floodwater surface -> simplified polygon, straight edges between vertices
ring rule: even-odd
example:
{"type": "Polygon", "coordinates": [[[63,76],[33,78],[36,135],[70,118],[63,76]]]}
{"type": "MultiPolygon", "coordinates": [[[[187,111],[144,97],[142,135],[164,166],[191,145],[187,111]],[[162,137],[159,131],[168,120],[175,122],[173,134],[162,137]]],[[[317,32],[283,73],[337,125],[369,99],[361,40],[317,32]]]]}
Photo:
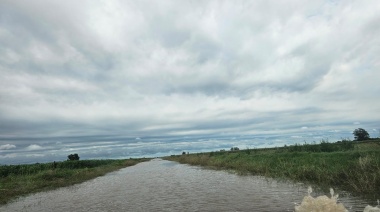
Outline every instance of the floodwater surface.
{"type": "MultiPolygon", "coordinates": [[[[16,201],[0,207],[0,211],[28,211],[32,212],[48,211],[61,212],[74,211],[78,212],[83,211],[131,211],[135,212],[142,211],[263,211],[294,211],[295,203],[300,203],[307,192],[307,185],[287,183],[255,176],[241,176],[225,171],[212,170],[194,166],[185,165],[174,162],[156,159],[151,161],[140,163],[83,183],[47,192],[43,192],[20,198],[16,201]]],[[[339,199],[350,211],[361,211],[368,203],[360,199],[348,196],[344,196],[339,199]]]]}

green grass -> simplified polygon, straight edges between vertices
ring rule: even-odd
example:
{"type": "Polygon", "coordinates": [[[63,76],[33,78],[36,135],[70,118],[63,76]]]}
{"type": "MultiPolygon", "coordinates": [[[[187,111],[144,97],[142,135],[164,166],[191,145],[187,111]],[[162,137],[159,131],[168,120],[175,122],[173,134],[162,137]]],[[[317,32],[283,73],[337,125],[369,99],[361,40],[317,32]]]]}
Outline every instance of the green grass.
{"type": "Polygon", "coordinates": [[[279,148],[257,149],[250,149],[237,151],[215,152],[166,157],[166,159],[188,164],[206,166],[221,169],[231,169],[243,174],[250,174],[276,178],[287,179],[315,184],[324,187],[332,187],[346,190],[358,195],[362,195],[372,198],[380,198],[380,140],[371,140],[366,142],[334,143],[325,142],[313,145],[307,144],[279,148]]]}
{"type": "Polygon", "coordinates": [[[83,182],[122,168],[134,165],[140,162],[146,161],[150,159],[130,159],[126,160],[89,160],[71,161],[57,162],[54,169],[53,163],[24,165],[6,165],[0,166],[0,204],[5,204],[14,199],[21,196],[37,192],[50,190],[83,182]]]}

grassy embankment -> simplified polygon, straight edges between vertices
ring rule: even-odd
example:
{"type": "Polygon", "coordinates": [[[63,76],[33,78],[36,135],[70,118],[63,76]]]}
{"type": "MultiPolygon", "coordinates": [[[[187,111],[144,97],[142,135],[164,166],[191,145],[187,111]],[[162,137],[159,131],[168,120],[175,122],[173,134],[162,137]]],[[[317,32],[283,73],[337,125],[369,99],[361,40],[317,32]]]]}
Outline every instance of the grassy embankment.
{"type": "Polygon", "coordinates": [[[0,205],[4,204],[17,197],[36,192],[50,190],[79,183],[104,175],[109,172],[117,170],[121,168],[131,166],[141,162],[149,160],[150,159],[130,159],[126,160],[88,160],[72,161],[56,162],[55,167],[54,167],[53,163],[24,165],[0,165],[0,205]]]}
{"type": "Polygon", "coordinates": [[[199,165],[222,169],[230,169],[235,170],[239,173],[244,174],[262,175],[268,177],[294,180],[294,181],[311,183],[323,187],[332,187],[346,190],[358,195],[362,195],[371,198],[380,198],[380,139],[367,141],[345,141],[334,143],[330,143],[323,141],[319,144],[308,144],[291,146],[278,148],[256,149],[249,149],[237,151],[224,151],[165,157],[165,159],[176,161],[193,165],[199,165]]]}

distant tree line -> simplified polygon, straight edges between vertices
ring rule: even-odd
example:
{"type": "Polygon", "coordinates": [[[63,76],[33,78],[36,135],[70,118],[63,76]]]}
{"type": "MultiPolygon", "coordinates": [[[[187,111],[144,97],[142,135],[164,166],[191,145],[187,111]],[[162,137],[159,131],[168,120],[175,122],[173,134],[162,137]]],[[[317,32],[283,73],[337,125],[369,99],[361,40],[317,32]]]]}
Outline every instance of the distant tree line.
{"type": "MultiPolygon", "coordinates": [[[[300,152],[298,151],[315,152],[324,152],[345,151],[350,150],[354,148],[354,144],[351,140],[347,139],[342,139],[342,141],[339,141],[335,143],[331,143],[327,140],[322,140],[318,145],[315,141],[314,144],[310,144],[305,142],[304,144],[296,144],[288,146],[286,144],[283,149],[279,150],[279,151],[300,152]]],[[[364,129],[362,128],[358,128],[353,131],[354,139],[356,141],[362,141],[369,140],[371,139],[368,132],[364,129]]],[[[226,150],[222,149],[218,152],[211,152],[210,154],[212,155],[221,153],[223,154],[226,150]]],[[[231,146],[230,151],[239,151],[239,147],[232,147],[231,146]]],[[[243,151],[247,153],[249,155],[252,150],[248,149],[243,151]]],[[[182,155],[186,155],[186,151],[182,151],[182,155]]],[[[277,146],[276,148],[273,149],[277,149],[277,146]]],[[[187,154],[189,154],[188,151],[187,154]]],[[[263,148],[266,149],[268,148],[263,148]]]]}

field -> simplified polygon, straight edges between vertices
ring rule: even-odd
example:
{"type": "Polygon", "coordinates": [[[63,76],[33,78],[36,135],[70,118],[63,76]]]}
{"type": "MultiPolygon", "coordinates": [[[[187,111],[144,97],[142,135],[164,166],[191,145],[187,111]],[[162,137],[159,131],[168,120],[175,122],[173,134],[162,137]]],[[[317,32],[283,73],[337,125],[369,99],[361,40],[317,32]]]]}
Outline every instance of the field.
{"type": "Polygon", "coordinates": [[[308,144],[288,146],[279,148],[257,149],[250,149],[234,151],[223,151],[193,154],[188,154],[166,157],[165,159],[193,165],[198,165],[221,169],[230,169],[242,174],[250,174],[308,183],[327,188],[331,187],[343,189],[357,195],[361,195],[373,199],[380,198],[380,139],[367,141],[343,141],[335,143],[331,143],[323,141],[319,144],[308,144]]]}
{"type": "Polygon", "coordinates": [[[146,161],[150,159],[129,159],[127,160],[88,160],[68,161],[52,163],[24,165],[4,165],[0,166],[0,204],[4,204],[17,197],[36,192],[49,190],[78,183],[101,176],[109,172],[117,170],[121,168],[134,165],[140,162],[146,161]]]}

